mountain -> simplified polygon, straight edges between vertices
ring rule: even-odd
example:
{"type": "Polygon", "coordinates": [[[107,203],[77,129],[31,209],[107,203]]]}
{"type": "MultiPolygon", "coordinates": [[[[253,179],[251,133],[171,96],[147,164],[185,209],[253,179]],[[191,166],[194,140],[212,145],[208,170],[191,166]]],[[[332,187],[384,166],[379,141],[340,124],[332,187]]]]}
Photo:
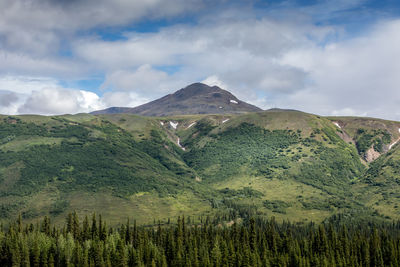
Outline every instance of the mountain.
{"type": "Polygon", "coordinates": [[[142,223],[152,223],[154,219],[165,222],[180,215],[190,216],[213,215],[223,218],[228,215],[240,217],[258,215],[305,223],[311,221],[320,222],[341,214],[353,218],[381,220],[400,219],[400,172],[399,122],[367,118],[345,117],[324,117],[292,110],[273,109],[268,111],[240,114],[204,114],[164,117],[147,117],[129,114],[107,114],[97,115],[85,114],[58,116],[0,116],[0,218],[16,218],[20,212],[25,220],[35,222],[37,218],[49,215],[56,222],[63,222],[67,213],[76,210],[80,216],[89,212],[101,213],[110,223],[117,223],[128,217],[142,223]],[[374,151],[375,158],[366,157],[368,151],[374,151]]]}
{"type": "Polygon", "coordinates": [[[261,109],[237,99],[236,97],[229,92],[216,86],[211,87],[201,83],[194,83],[172,94],[167,95],[161,98],[140,106],[132,108],[118,107],[113,107],[103,110],[92,112],[93,115],[106,114],[124,113],[135,114],[145,116],[168,116],[190,114],[235,114],[261,111],[261,109]]]}

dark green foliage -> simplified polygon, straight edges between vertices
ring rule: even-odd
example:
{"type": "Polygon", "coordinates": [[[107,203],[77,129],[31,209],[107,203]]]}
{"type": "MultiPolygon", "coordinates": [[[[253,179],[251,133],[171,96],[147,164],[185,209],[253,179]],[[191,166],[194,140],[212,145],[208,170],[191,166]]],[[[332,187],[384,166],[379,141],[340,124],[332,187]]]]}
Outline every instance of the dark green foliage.
{"type": "Polygon", "coordinates": [[[57,200],[52,206],[50,212],[50,214],[55,216],[60,214],[65,211],[68,207],[69,206],[69,202],[65,200],[57,200]]]}
{"type": "Polygon", "coordinates": [[[279,152],[300,141],[298,134],[292,132],[281,130],[270,131],[247,123],[244,123],[237,127],[229,129],[214,137],[214,140],[210,141],[203,147],[199,148],[194,146],[184,157],[187,163],[210,181],[222,180],[235,175],[239,174],[242,166],[247,166],[257,173],[270,174],[272,168],[281,168],[285,169],[289,168],[289,159],[279,152]],[[207,171],[211,168],[212,172],[207,171]]]}
{"type": "Polygon", "coordinates": [[[271,201],[269,200],[265,200],[263,203],[265,207],[273,211],[274,212],[285,214],[286,213],[285,209],[291,206],[291,204],[280,200],[275,200],[271,201]]]}
{"type": "Polygon", "coordinates": [[[264,195],[260,192],[251,188],[252,187],[244,187],[244,188],[239,190],[235,190],[227,188],[219,190],[219,192],[225,196],[226,197],[232,197],[230,198],[239,197],[248,197],[246,198],[255,197],[257,198],[262,196],[264,195]]]}
{"type": "Polygon", "coordinates": [[[312,210],[310,209],[323,210],[330,211],[332,210],[332,206],[336,206],[338,205],[335,201],[329,200],[331,201],[307,201],[299,200],[299,201],[303,206],[306,209],[312,210]]]}
{"type": "Polygon", "coordinates": [[[373,147],[374,147],[375,151],[382,153],[383,151],[383,143],[382,139],[377,139],[373,147]]]}
{"type": "Polygon", "coordinates": [[[9,217],[10,213],[11,215],[12,213],[18,205],[14,204],[0,204],[0,216],[1,218],[5,218],[9,217]]]}
{"type": "MultiPolygon", "coordinates": [[[[3,123],[0,123],[0,140],[12,136],[29,136],[62,138],[61,143],[54,145],[38,145],[27,147],[20,151],[0,151],[0,168],[8,168],[17,162],[21,163],[18,179],[4,190],[0,189],[0,196],[28,196],[39,191],[48,185],[55,186],[62,192],[67,193],[76,190],[95,192],[103,190],[111,191],[114,195],[124,197],[134,193],[144,191],[155,191],[162,195],[178,193],[184,182],[190,184],[193,175],[182,164],[178,164],[180,156],[175,145],[168,141],[157,132],[153,131],[150,139],[139,143],[135,141],[130,134],[107,121],[103,121],[97,125],[87,125],[69,122],[63,119],[58,119],[62,124],[53,123],[53,127],[42,124],[25,123],[18,120],[4,119],[3,123]],[[103,132],[107,138],[96,138],[91,135],[92,131],[103,132]],[[163,145],[168,145],[170,150],[166,149],[163,145]]],[[[64,201],[54,203],[49,212],[53,215],[58,215],[67,209],[68,204],[64,201]]],[[[14,208],[3,204],[0,208],[0,212],[4,217],[8,217],[14,208]]],[[[29,217],[34,215],[25,214],[29,217]]],[[[2,176],[0,172],[0,181],[2,176]]]]}
{"type": "Polygon", "coordinates": [[[216,127],[214,126],[208,121],[204,119],[199,121],[192,127],[194,132],[195,138],[193,135],[193,137],[186,140],[185,141],[183,144],[185,147],[192,147],[198,140],[207,135],[216,127]]]}
{"type": "Polygon", "coordinates": [[[358,129],[355,137],[356,141],[356,145],[357,149],[360,154],[360,155],[364,155],[367,150],[372,147],[378,152],[382,153],[383,151],[383,144],[388,145],[391,141],[391,137],[390,133],[386,130],[378,129],[367,131],[363,129],[358,129]]]}
{"type": "Polygon", "coordinates": [[[158,131],[154,130],[151,130],[150,137],[148,140],[146,139],[142,141],[138,144],[141,150],[145,152],[152,157],[158,161],[169,170],[173,172],[178,175],[192,175],[192,171],[176,159],[181,159],[182,150],[170,141],[158,131]],[[165,149],[166,146],[169,149],[165,149]]]}
{"type": "MultiPolygon", "coordinates": [[[[34,218],[40,216],[40,211],[39,211],[36,209],[32,209],[22,212],[22,217],[25,219],[29,219],[34,218]]],[[[18,206],[15,207],[18,208],[18,206]]]]}
{"type": "Polygon", "coordinates": [[[3,123],[0,123],[0,140],[4,140],[4,138],[6,138],[10,136],[43,136],[47,135],[47,131],[46,127],[32,123],[27,123],[21,122],[21,120],[20,119],[16,119],[12,117],[8,117],[8,118],[3,119],[3,123]]]}
{"type": "MultiPolygon", "coordinates": [[[[314,156],[309,160],[304,162],[300,167],[300,171],[293,175],[294,178],[306,184],[314,186],[330,193],[338,193],[336,190],[347,186],[350,181],[357,177],[362,173],[363,167],[356,152],[351,149],[348,145],[343,142],[339,142],[338,147],[326,147],[319,143],[315,143],[314,156]]],[[[309,141],[305,140],[304,144],[309,143],[309,141]]]]}
{"type": "Polygon", "coordinates": [[[0,145],[5,144],[13,140],[13,138],[14,140],[16,136],[14,135],[10,135],[5,137],[4,136],[1,140],[0,138],[0,145]]]}
{"type": "Polygon", "coordinates": [[[372,134],[368,134],[363,131],[358,131],[359,135],[357,139],[357,148],[360,154],[364,153],[371,147],[372,143],[373,136],[372,134]]]}
{"type": "Polygon", "coordinates": [[[391,136],[389,132],[385,131],[383,133],[382,140],[384,144],[390,144],[391,142],[391,136]]]}
{"type": "MultiPolygon", "coordinates": [[[[141,191],[147,191],[153,189],[153,184],[150,188],[146,185],[149,181],[144,179],[147,175],[143,173],[137,173],[140,165],[146,165],[152,163],[150,170],[155,168],[154,173],[158,170],[162,172],[162,166],[157,166],[157,162],[147,155],[136,148],[136,144],[127,138],[125,138],[119,142],[98,139],[86,142],[84,146],[81,142],[62,142],[61,145],[52,147],[47,145],[36,146],[26,151],[18,152],[4,153],[0,152],[0,164],[4,163],[11,159],[15,162],[22,161],[25,167],[21,170],[21,177],[15,184],[12,190],[2,193],[4,194],[27,195],[40,189],[48,183],[54,183],[63,191],[75,190],[80,188],[91,191],[95,191],[106,187],[115,191],[115,193],[123,195],[141,191]],[[131,161],[137,166],[129,166],[127,165],[131,161]]],[[[160,190],[169,189],[160,187],[160,190]]]]}
{"type": "Polygon", "coordinates": [[[330,128],[324,127],[326,128],[322,128],[322,131],[329,140],[330,142],[334,144],[338,144],[342,143],[342,141],[338,135],[335,132],[332,128],[330,128]]]}
{"type": "Polygon", "coordinates": [[[328,223],[316,225],[312,223],[300,226],[288,222],[278,223],[272,218],[268,220],[253,217],[245,220],[241,223],[235,222],[229,227],[221,227],[221,220],[217,218],[201,218],[197,221],[178,217],[177,224],[145,227],[132,226],[128,223],[121,224],[119,228],[109,228],[101,218],[93,214],[92,225],[88,226],[87,217],[81,225],[75,213],[70,213],[63,228],[53,227],[49,218],[45,217],[43,221],[36,226],[23,224],[20,219],[8,226],[6,230],[0,228],[0,266],[181,266],[351,266],[400,266],[400,222],[386,223],[368,223],[360,221],[346,225],[339,217],[328,223]]]}
{"type": "MultiPolygon", "coordinates": [[[[244,173],[248,175],[261,175],[268,178],[279,178],[284,179],[293,178],[308,185],[316,187],[330,194],[349,195],[347,188],[350,182],[361,175],[363,167],[355,149],[341,140],[331,128],[314,129],[314,135],[320,135],[335,146],[327,146],[326,142],[321,142],[314,138],[302,138],[298,133],[288,130],[280,130],[270,131],[248,123],[244,123],[234,128],[230,128],[216,135],[210,135],[206,138],[212,138],[203,146],[193,145],[188,153],[183,156],[187,164],[196,170],[205,181],[216,182],[244,173]],[[308,147],[309,151],[302,153],[303,147],[308,147]],[[299,153],[290,153],[295,150],[299,153]]],[[[335,206],[343,206],[343,203],[335,203],[335,206]]],[[[324,206],[323,210],[331,210],[324,206]]]]}
{"type": "Polygon", "coordinates": [[[382,188],[381,192],[383,193],[387,190],[391,191],[392,197],[394,197],[399,194],[393,195],[396,191],[396,187],[400,185],[400,178],[398,172],[400,168],[400,155],[396,149],[393,149],[383,156],[379,157],[378,159],[371,163],[368,169],[364,175],[363,180],[369,184],[375,186],[379,186],[382,188]]]}
{"type": "MultiPolygon", "coordinates": [[[[269,114],[259,122],[250,116],[245,120],[239,116],[230,116],[230,123],[221,124],[222,117],[209,116],[192,118],[176,118],[181,126],[175,129],[159,126],[159,118],[106,117],[78,117],[64,116],[47,118],[41,117],[2,117],[0,122],[0,214],[2,218],[13,218],[20,212],[24,218],[31,219],[48,215],[55,217],[71,209],[68,202],[70,192],[82,192],[87,196],[112,195],[112,199],[118,201],[115,197],[125,198],[124,203],[138,201],[141,210],[148,204],[140,202],[156,192],[157,203],[179,210],[178,203],[188,197],[194,197],[200,205],[192,208],[198,212],[209,212],[218,216],[229,216],[245,218],[257,215],[265,215],[266,209],[279,213],[279,217],[294,219],[294,209],[288,209],[288,203],[276,201],[267,194],[268,188],[263,188],[263,183],[274,185],[285,194],[282,184],[288,184],[293,195],[294,185],[301,190],[315,190],[315,195],[295,198],[290,202],[304,211],[311,210],[327,211],[315,218],[322,220],[328,213],[356,210],[368,211],[372,217],[374,209],[369,209],[355,188],[365,181],[370,185],[385,186],[387,190],[381,193],[382,199],[397,210],[396,188],[400,183],[397,171],[400,167],[399,158],[391,157],[393,149],[370,165],[367,172],[361,162],[355,146],[346,143],[337,135],[336,128],[322,118],[317,121],[311,116],[307,122],[294,124],[290,121],[277,121],[266,119],[273,114],[269,114]],[[45,204],[41,197],[48,197],[54,190],[59,196],[52,195],[45,204]],[[185,151],[176,144],[179,135],[185,151]],[[38,197],[40,203],[31,205],[29,201],[38,197]],[[195,124],[185,129],[195,119],[195,124]],[[294,127],[304,127],[303,131],[294,127]]],[[[372,146],[379,152],[384,152],[391,140],[391,134],[385,130],[360,129],[355,136],[359,152],[363,153],[372,146]]],[[[392,215],[382,210],[382,216],[376,214],[377,218],[392,215]]],[[[187,212],[188,206],[182,205],[182,212],[187,212]]],[[[224,255],[214,255],[217,260],[224,255]]]]}

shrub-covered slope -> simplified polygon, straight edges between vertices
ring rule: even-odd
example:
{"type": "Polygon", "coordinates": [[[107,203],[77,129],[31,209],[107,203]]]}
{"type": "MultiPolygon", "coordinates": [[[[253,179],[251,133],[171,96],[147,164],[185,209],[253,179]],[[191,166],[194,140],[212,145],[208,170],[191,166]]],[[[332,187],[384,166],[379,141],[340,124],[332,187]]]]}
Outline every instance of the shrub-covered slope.
{"type": "Polygon", "coordinates": [[[357,184],[360,199],[368,206],[372,208],[381,214],[388,218],[398,219],[400,216],[400,150],[398,144],[388,152],[370,164],[370,166],[366,171],[358,185],[357,184]]]}
{"type": "Polygon", "coordinates": [[[397,206],[399,179],[398,167],[399,149],[394,143],[399,139],[398,123],[366,118],[326,118],[296,111],[275,109],[269,111],[239,115],[186,115],[170,117],[144,117],[127,114],[90,115],[84,114],[49,117],[37,116],[0,116],[0,213],[2,218],[14,217],[21,213],[26,220],[49,215],[60,221],[68,211],[76,210],[81,214],[94,211],[100,212],[112,223],[127,217],[136,218],[140,223],[151,222],[155,219],[165,220],[183,214],[189,215],[242,216],[254,215],[269,216],[296,221],[321,221],[335,214],[350,214],[354,217],[366,217],[380,219],[400,217],[397,206]],[[366,151],[381,148],[378,157],[369,163],[365,159],[366,151]]]}
{"type": "MultiPolygon", "coordinates": [[[[193,182],[191,170],[180,160],[180,150],[168,140],[163,132],[151,129],[146,137],[141,140],[136,139],[131,133],[106,120],[92,116],[80,117],[2,117],[0,124],[0,211],[2,217],[13,216],[20,210],[25,218],[31,218],[49,213],[56,216],[70,209],[80,209],[86,205],[88,209],[119,210],[120,202],[133,205],[128,210],[132,213],[136,204],[130,200],[142,194],[147,194],[159,198],[188,193],[193,194],[193,200],[197,200],[195,194],[196,189],[191,186],[200,187],[193,182]],[[108,198],[109,206],[103,200],[108,198]]],[[[119,216],[128,214],[124,212],[119,216]]]]}
{"type": "Polygon", "coordinates": [[[233,212],[251,203],[255,212],[287,219],[306,220],[320,220],[339,211],[365,208],[354,197],[348,186],[359,178],[364,168],[355,147],[343,141],[336,133],[336,126],[326,119],[313,115],[295,111],[275,111],[243,115],[230,118],[203,118],[189,129],[190,134],[181,131],[183,145],[186,149],[184,156],[186,163],[196,171],[202,181],[221,193],[216,205],[230,207],[233,212]]]}

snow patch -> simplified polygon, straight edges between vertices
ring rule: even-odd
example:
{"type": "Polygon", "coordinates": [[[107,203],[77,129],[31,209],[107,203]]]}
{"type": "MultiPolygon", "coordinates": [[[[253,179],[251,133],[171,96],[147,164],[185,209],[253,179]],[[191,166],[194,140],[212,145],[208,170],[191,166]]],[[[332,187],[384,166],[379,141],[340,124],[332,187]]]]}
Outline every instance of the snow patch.
{"type": "Polygon", "coordinates": [[[178,137],[177,143],[180,148],[184,151],[186,150],[180,143],[180,138],[178,137]]]}
{"type": "Polygon", "coordinates": [[[195,122],[191,123],[186,129],[188,129],[195,125],[197,123],[195,122]]]}
{"type": "Polygon", "coordinates": [[[332,123],[340,129],[343,128],[338,124],[340,123],[334,122],[332,123]]]}
{"type": "MultiPolygon", "coordinates": [[[[400,139],[399,137],[396,141],[389,145],[389,150],[400,141],[400,139]]],[[[398,130],[400,134],[400,127],[398,130]]]]}
{"type": "Polygon", "coordinates": [[[170,126],[174,129],[176,129],[178,125],[178,122],[175,122],[169,121],[170,126]]]}
{"type": "Polygon", "coordinates": [[[237,104],[238,104],[238,102],[234,100],[230,100],[230,103],[237,104]]]}
{"type": "Polygon", "coordinates": [[[395,145],[399,142],[400,139],[397,140],[391,144],[389,146],[389,150],[395,145]]]}
{"type": "Polygon", "coordinates": [[[229,119],[226,119],[221,122],[224,123],[225,123],[229,121],[229,119]]]}

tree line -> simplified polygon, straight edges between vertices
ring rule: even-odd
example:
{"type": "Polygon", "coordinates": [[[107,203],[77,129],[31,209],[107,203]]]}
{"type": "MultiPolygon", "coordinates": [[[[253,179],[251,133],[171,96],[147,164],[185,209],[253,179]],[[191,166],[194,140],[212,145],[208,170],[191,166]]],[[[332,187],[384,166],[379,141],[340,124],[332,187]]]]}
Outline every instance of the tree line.
{"type": "Polygon", "coordinates": [[[101,216],[92,215],[90,220],[86,215],[81,223],[75,212],[69,214],[63,227],[56,227],[47,217],[35,224],[23,224],[21,216],[14,222],[0,228],[0,266],[163,266],[191,266],[195,267],[210,266],[400,266],[400,222],[386,223],[355,223],[347,225],[339,222],[316,224],[310,223],[305,225],[293,224],[289,222],[277,223],[274,218],[267,219],[253,218],[222,223],[210,218],[178,218],[176,223],[160,223],[149,226],[139,226],[128,221],[118,227],[109,227],[101,216]]]}

